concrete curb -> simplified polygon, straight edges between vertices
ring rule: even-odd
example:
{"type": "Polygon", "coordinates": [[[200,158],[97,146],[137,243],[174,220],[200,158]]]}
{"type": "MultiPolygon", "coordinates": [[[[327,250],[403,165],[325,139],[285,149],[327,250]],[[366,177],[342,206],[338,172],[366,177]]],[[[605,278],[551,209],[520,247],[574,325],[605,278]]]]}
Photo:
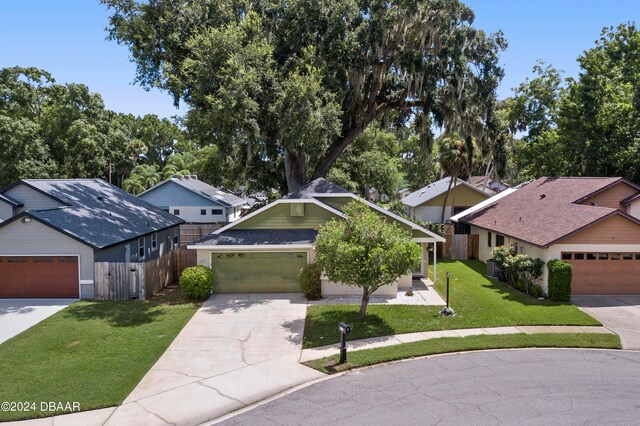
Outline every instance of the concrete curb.
{"type": "MultiPolygon", "coordinates": [[[[348,342],[348,347],[350,351],[355,351],[396,345],[401,344],[428,340],[446,337],[462,337],[480,335],[490,335],[513,334],[523,333],[528,334],[551,333],[557,334],[568,333],[591,333],[616,334],[604,326],[508,326],[506,327],[495,327],[445,330],[426,332],[419,332],[377,337],[348,342]]],[[[338,350],[337,344],[333,344],[320,347],[301,350],[300,362],[304,362],[322,358],[336,354],[338,350]]]]}

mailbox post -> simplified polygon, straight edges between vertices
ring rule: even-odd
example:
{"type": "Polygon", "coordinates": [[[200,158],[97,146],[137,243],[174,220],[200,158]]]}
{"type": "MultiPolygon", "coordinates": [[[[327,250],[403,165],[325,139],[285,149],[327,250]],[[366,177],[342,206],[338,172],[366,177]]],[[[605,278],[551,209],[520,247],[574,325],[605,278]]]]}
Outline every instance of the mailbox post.
{"type": "Polygon", "coordinates": [[[338,323],[338,328],[341,334],[340,358],[339,364],[345,363],[347,359],[347,355],[346,336],[350,333],[351,329],[349,325],[343,322],[338,323]]]}

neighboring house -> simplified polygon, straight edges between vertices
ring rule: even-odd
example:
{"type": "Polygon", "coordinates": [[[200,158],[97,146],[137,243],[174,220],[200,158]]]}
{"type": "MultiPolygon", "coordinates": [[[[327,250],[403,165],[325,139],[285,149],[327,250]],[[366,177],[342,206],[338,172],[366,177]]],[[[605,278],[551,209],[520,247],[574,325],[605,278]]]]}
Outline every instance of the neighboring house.
{"type": "MultiPolygon", "coordinates": [[[[442,222],[442,211],[451,177],[445,177],[418,190],[410,194],[401,200],[405,207],[405,210],[412,220],[418,220],[426,222],[438,223],[442,222]]],[[[451,188],[447,201],[447,205],[445,209],[444,222],[447,222],[451,216],[467,209],[485,200],[496,193],[483,191],[475,186],[468,183],[461,179],[457,179],[457,184],[451,188]]]]}
{"type": "MultiPolygon", "coordinates": [[[[354,199],[360,200],[388,219],[411,231],[413,238],[422,247],[422,261],[419,273],[428,274],[428,244],[445,241],[441,237],[351,193],[324,179],[317,179],[298,190],[220,229],[209,236],[189,245],[189,249],[197,250],[198,264],[212,267],[216,276],[214,292],[301,292],[298,277],[299,271],[305,265],[315,261],[314,243],[319,226],[332,219],[344,219],[343,206],[354,199]]],[[[362,289],[331,283],[323,278],[322,289],[324,296],[347,294],[361,294],[362,289]]],[[[411,288],[412,274],[408,274],[393,285],[385,286],[378,290],[377,294],[395,295],[398,288],[411,288]]]]}
{"type": "MultiPolygon", "coordinates": [[[[492,257],[492,250],[497,246],[514,244],[519,252],[547,261],[554,259],[563,259],[573,265],[572,294],[640,294],[640,186],[621,178],[588,177],[584,178],[549,178],[545,177],[532,182],[504,196],[498,195],[494,201],[475,211],[464,213],[454,219],[471,226],[471,234],[479,234],[479,259],[485,262],[492,257]]],[[[547,291],[547,267],[541,280],[543,289],[547,291]]]]}
{"type": "Polygon", "coordinates": [[[481,190],[494,194],[500,193],[506,189],[510,188],[510,186],[501,181],[495,180],[490,177],[486,176],[472,176],[466,181],[470,184],[481,190]]]}
{"type": "Polygon", "coordinates": [[[0,297],[58,297],[92,299],[94,295],[94,262],[145,262],[156,259],[179,245],[179,225],[182,220],[100,179],[26,180],[16,182],[0,191],[0,297]]]}
{"type": "Polygon", "coordinates": [[[245,200],[230,193],[225,192],[197,179],[196,175],[177,175],[160,183],[138,195],[138,197],[180,218],[189,223],[201,223],[232,222],[241,216],[242,209],[246,204],[245,200]]]}

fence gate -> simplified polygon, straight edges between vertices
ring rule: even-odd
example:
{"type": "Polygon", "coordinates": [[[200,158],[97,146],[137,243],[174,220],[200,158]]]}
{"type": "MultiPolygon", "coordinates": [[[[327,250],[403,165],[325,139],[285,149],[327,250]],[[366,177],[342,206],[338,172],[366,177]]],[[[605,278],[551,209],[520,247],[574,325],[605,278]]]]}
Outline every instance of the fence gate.
{"type": "Polygon", "coordinates": [[[468,239],[468,235],[464,234],[461,235],[457,234],[452,235],[451,254],[451,260],[468,260],[468,248],[469,244],[468,239]]]}

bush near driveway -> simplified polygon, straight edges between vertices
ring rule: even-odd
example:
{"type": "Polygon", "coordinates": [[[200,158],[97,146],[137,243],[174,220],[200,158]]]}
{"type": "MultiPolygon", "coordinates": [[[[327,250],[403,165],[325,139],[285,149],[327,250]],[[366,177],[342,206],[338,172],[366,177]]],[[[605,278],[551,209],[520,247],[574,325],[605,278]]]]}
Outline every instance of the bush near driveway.
{"type": "MultiPolygon", "coordinates": [[[[557,303],[546,300],[540,301],[512,289],[504,284],[485,277],[486,265],[478,261],[442,261],[437,264],[438,279],[435,288],[442,296],[446,291],[446,272],[450,272],[450,304],[458,314],[453,317],[442,317],[439,313],[441,307],[434,306],[386,305],[370,305],[367,316],[362,320],[358,320],[358,305],[317,305],[308,307],[303,340],[303,347],[308,348],[326,345],[338,342],[340,338],[337,328],[338,322],[343,321],[348,323],[353,327],[348,340],[396,334],[424,331],[521,325],[600,325],[600,323],[571,304],[557,303]]],[[[433,276],[432,266],[429,275],[433,276]]]]}
{"type": "MultiPolygon", "coordinates": [[[[162,354],[197,310],[200,305],[187,301],[180,291],[146,301],[108,301],[104,302],[80,301],[73,304],[31,328],[0,345],[0,401],[36,401],[38,410],[41,402],[79,402],[81,411],[118,405],[123,401],[162,354]]],[[[62,412],[14,412],[0,411],[0,422],[53,415],[62,412]]]]}
{"type": "Polygon", "coordinates": [[[570,263],[560,260],[552,260],[547,263],[549,274],[548,279],[549,299],[554,301],[565,302],[569,302],[571,294],[572,272],[572,266],[570,263]]]}
{"type": "Polygon", "coordinates": [[[301,268],[299,275],[299,279],[302,290],[308,300],[318,300],[322,298],[321,281],[321,273],[322,271],[320,267],[316,262],[311,264],[308,264],[301,268]]]}
{"type": "Polygon", "coordinates": [[[191,299],[206,299],[211,295],[214,276],[213,271],[207,267],[199,265],[200,266],[189,267],[184,270],[181,275],[179,281],[180,288],[187,297],[191,299]]]}

